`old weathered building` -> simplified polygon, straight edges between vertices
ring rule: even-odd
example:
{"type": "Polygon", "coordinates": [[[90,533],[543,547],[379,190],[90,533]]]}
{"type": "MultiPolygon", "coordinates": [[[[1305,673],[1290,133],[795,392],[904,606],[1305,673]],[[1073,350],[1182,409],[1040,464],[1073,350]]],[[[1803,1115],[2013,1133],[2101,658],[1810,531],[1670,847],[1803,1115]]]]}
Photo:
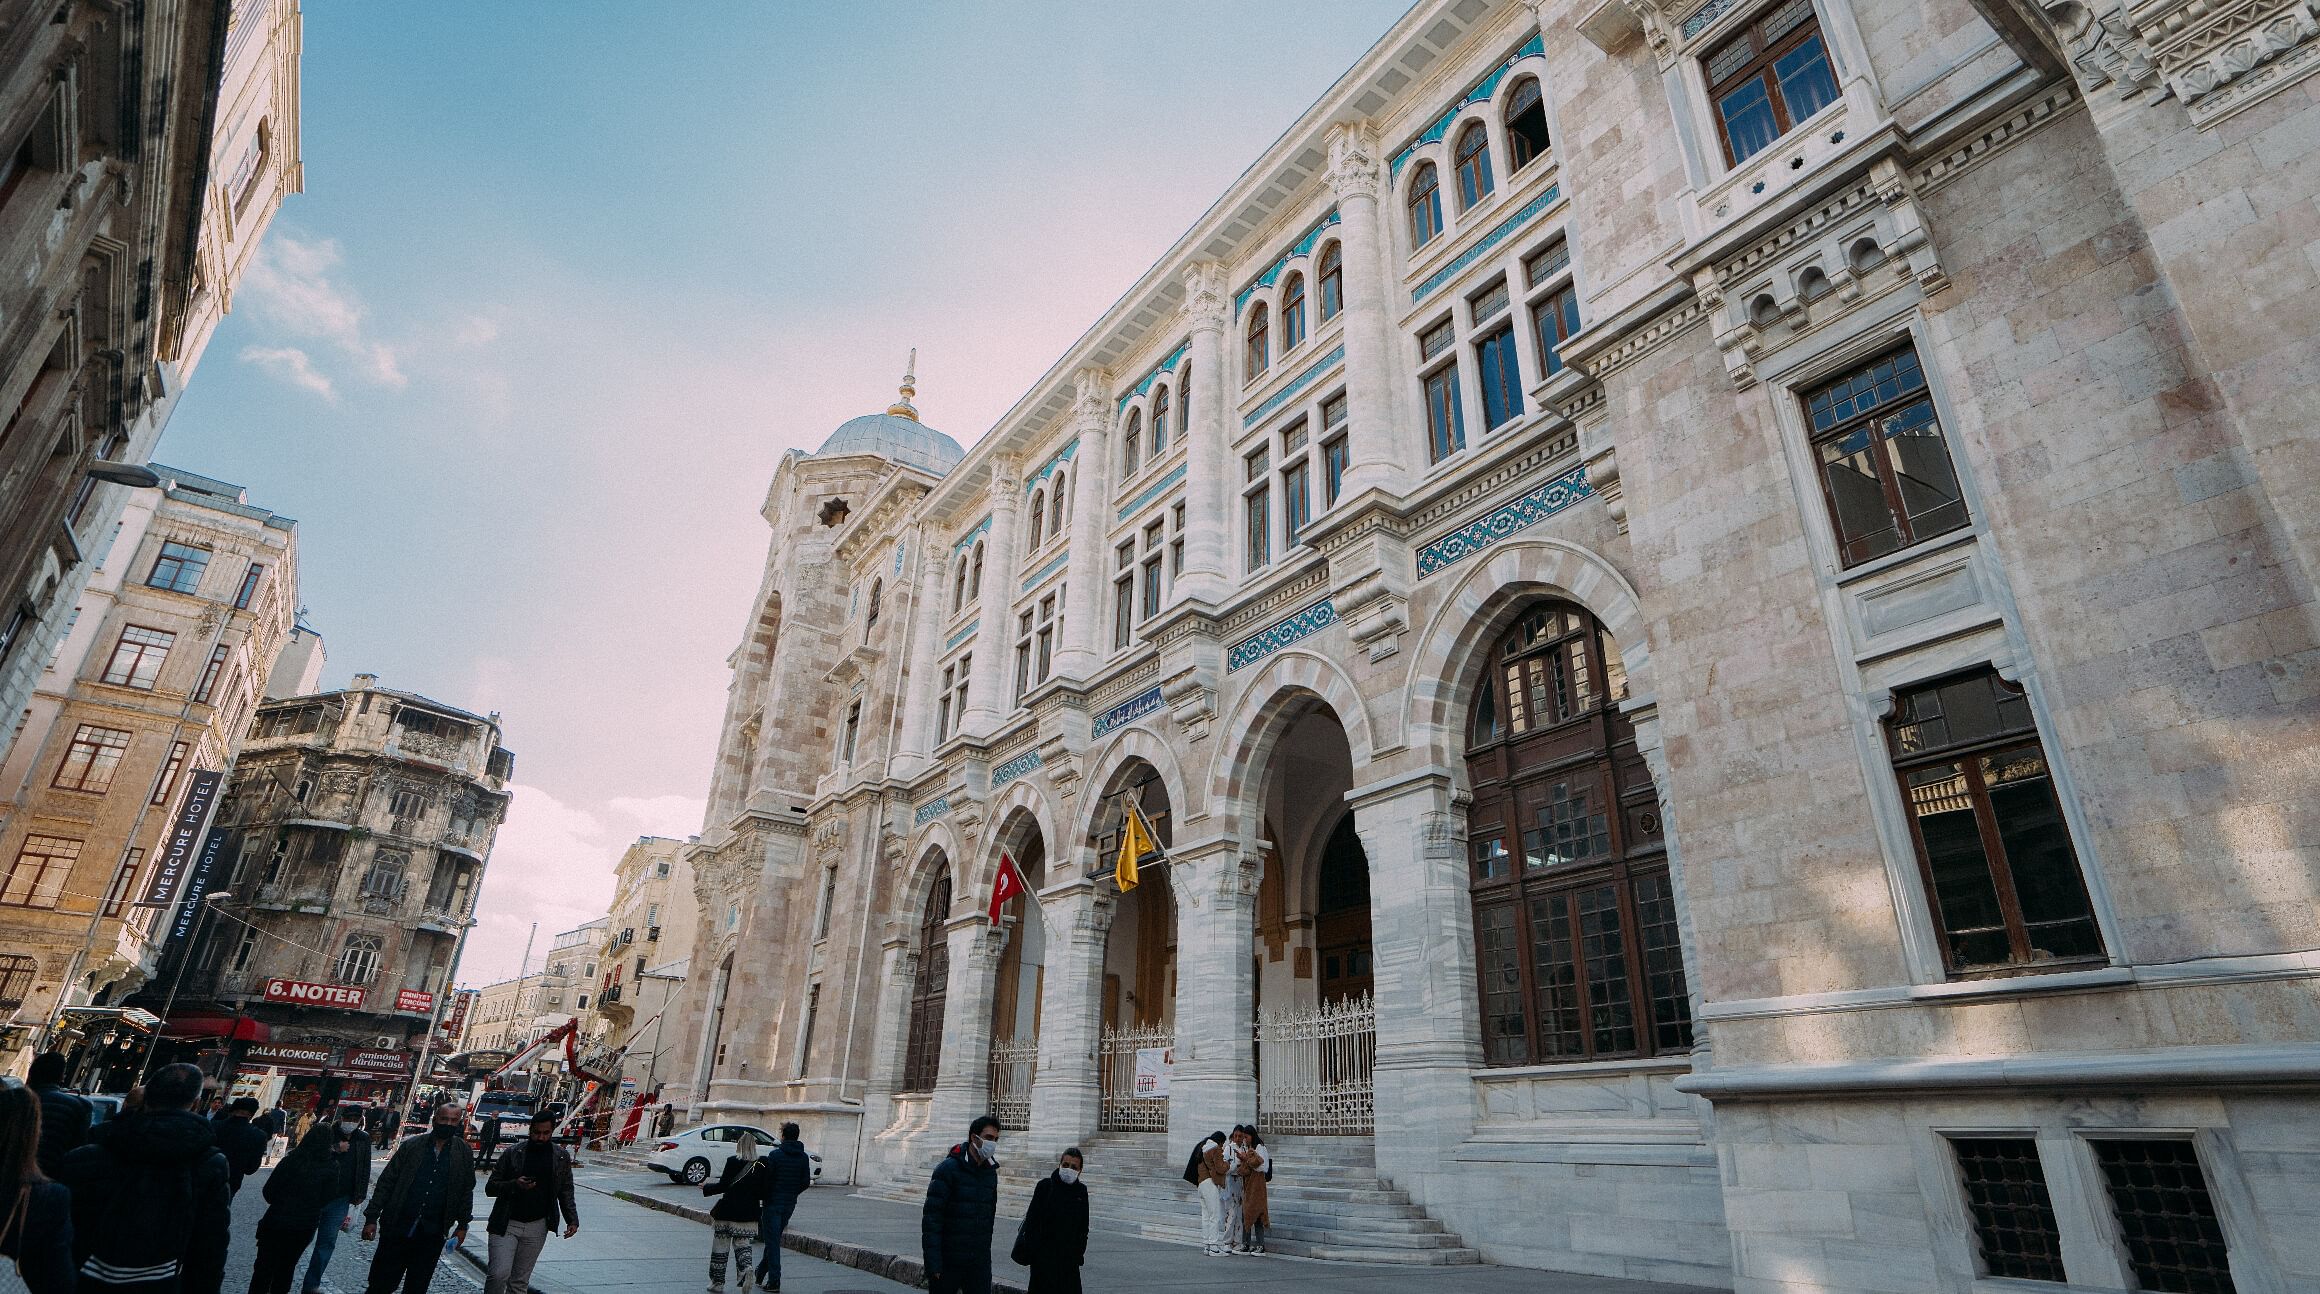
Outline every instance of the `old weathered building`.
{"type": "Polygon", "coordinates": [[[1423,0],[1281,137],[970,451],[921,424],[906,398],[782,462],[763,505],[772,545],[740,647],[695,871],[700,913],[683,1018],[694,1117],[799,1118],[834,1174],[906,1191],[984,1109],[1008,1119],[1018,1165],[1086,1141],[1102,1217],[1190,1216],[1173,1171],[1198,1132],[1252,1118],[1276,1140],[1275,1249],[1426,1262],[1467,1258],[1769,1291],[1958,1291],[1999,1276],[2093,1288],[2290,1290],[2320,1284],[2320,1006],[2311,947],[2320,851],[2320,440],[2311,432],[2320,350],[2320,27],[2306,5],[2150,0],[1423,0]],[[1132,802],[1165,851],[1125,893],[1110,870],[1132,802]],[[1034,890],[985,919],[1002,855],[1034,890]]]}
{"type": "Polygon", "coordinates": [[[646,835],[628,847],[616,869],[614,895],[602,932],[595,989],[583,1030],[594,1048],[609,1054],[622,1054],[621,1079],[633,1091],[648,1091],[669,1075],[672,1066],[666,1044],[673,1035],[665,1016],[684,980],[683,960],[692,946],[697,910],[684,841],[646,835]]]}

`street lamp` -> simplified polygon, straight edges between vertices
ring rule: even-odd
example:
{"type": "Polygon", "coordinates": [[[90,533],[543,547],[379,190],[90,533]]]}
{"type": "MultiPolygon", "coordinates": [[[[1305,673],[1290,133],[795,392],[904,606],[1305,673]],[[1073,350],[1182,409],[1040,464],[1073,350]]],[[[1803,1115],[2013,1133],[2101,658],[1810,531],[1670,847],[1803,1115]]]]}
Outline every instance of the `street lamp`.
{"type": "Polygon", "coordinates": [[[162,479],[150,466],[106,460],[98,460],[90,465],[85,474],[91,479],[139,488],[153,488],[161,485],[162,479]]]}
{"type": "Polygon", "coordinates": [[[140,1071],[139,1083],[149,1076],[181,985],[199,951],[204,925],[210,915],[217,910],[216,905],[234,897],[230,891],[217,890],[204,894],[201,900],[203,908],[196,916],[189,934],[185,955],[172,978],[159,1025],[140,1071]]]}

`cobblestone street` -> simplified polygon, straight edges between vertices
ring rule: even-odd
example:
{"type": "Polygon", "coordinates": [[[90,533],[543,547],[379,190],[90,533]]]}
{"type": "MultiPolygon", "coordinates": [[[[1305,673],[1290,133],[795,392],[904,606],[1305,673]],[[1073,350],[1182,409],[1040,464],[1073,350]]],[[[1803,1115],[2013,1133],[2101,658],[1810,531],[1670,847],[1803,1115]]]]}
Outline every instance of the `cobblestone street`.
{"type": "MultiPolygon", "coordinates": [[[[268,1168],[247,1178],[234,1201],[232,1241],[220,1294],[241,1294],[249,1288],[255,1252],[255,1230],[266,1209],[262,1188],[272,1169],[268,1168]]],[[[322,1285],[327,1294],[361,1294],[376,1245],[360,1238],[361,1221],[357,1210],[347,1231],[341,1235],[322,1285]]],[[[475,1267],[453,1255],[439,1264],[431,1290],[459,1294],[482,1289],[482,1280],[475,1267]]],[[[473,1250],[480,1260],[485,1250],[481,1217],[471,1233],[473,1250]]],[[[311,1255],[311,1247],[298,1261],[301,1278],[311,1255]]],[[[385,1164],[383,1152],[375,1158],[374,1173],[385,1164]]],[[[480,1178],[477,1193],[479,1208],[483,1201],[480,1178]]]]}

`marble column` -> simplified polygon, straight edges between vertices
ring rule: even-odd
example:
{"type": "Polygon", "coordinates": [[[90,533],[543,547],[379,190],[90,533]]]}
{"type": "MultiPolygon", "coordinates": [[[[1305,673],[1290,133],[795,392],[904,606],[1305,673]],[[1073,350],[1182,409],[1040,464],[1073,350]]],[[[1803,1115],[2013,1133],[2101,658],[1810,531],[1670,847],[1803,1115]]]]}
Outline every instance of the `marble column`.
{"type": "Polygon", "coordinates": [[[1462,815],[1452,801],[1454,786],[1450,773],[1437,769],[1349,795],[1369,867],[1377,1041],[1375,1073],[1375,1148],[1381,1174],[1405,1180],[1435,1169],[1472,1133],[1474,1110],[1471,1074],[1482,1062],[1475,950],[1464,855],[1462,815]]]}
{"type": "Polygon", "coordinates": [[[911,602],[912,627],[904,649],[909,653],[902,719],[891,775],[905,781],[925,770],[933,744],[933,717],[944,614],[943,586],[947,553],[929,527],[921,526],[911,532],[919,557],[911,602]]]}
{"type": "Polygon", "coordinates": [[[930,1101],[930,1127],[939,1135],[963,1140],[971,1119],[989,1112],[989,1063],[992,999],[1003,933],[989,924],[980,913],[954,918],[948,928],[949,972],[938,1077],[930,1101]]]}
{"type": "Polygon", "coordinates": [[[1008,663],[1013,635],[1012,612],[1020,565],[1018,521],[1023,503],[1020,467],[1010,456],[993,457],[988,489],[992,520],[986,543],[986,558],[978,610],[981,625],[976,639],[968,700],[961,727],[964,732],[983,738],[992,734],[1015,709],[1008,663]]]}
{"type": "Polygon", "coordinates": [[[1392,347],[1390,297],[1395,281],[1387,267],[1379,218],[1382,172],[1374,133],[1365,121],[1334,126],[1327,137],[1330,161],[1327,176],[1337,199],[1343,255],[1344,339],[1351,463],[1345,490],[1349,496],[1371,486],[1399,494],[1425,458],[1408,427],[1397,427],[1393,397],[1397,353],[1392,347]]]}
{"type": "Polygon", "coordinates": [[[1182,848],[1171,865],[1178,911],[1177,992],[1175,1011],[1175,1062],[1170,1091],[1169,1146],[1187,1146],[1209,1131],[1252,1120],[1256,1114],[1253,953],[1258,860],[1235,840],[1222,838],[1182,848]]]}
{"type": "Polygon", "coordinates": [[[1031,1098],[1030,1153],[1042,1163],[1096,1133],[1100,1118],[1100,1090],[1097,1053],[1105,954],[1115,904],[1081,868],[1073,878],[1040,892],[1040,909],[1048,916],[1048,958],[1042,992],[1038,1063],[1031,1098]]]}
{"type": "MultiPolygon", "coordinates": [[[[904,936],[887,941],[881,951],[875,1011],[871,1025],[874,1032],[871,1065],[863,1096],[863,1122],[870,1137],[886,1130],[893,1120],[892,1099],[900,1083],[908,1039],[910,1006],[919,959],[915,941],[904,936]]],[[[858,1184],[866,1180],[863,1165],[857,1165],[852,1179],[858,1184]]]]}
{"type": "Polygon", "coordinates": [[[1229,298],[1223,266],[1211,261],[1199,261],[1185,270],[1185,314],[1190,326],[1191,390],[1184,412],[1184,434],[1189,438],[1185,490],[1187,509],[1184,566],[1175,586],[1175,598],[1219,604],[1231,584],[1227,460],[1231,438],[1226,423],[1231,404],[1226,394],[1236,386],[1226,372],[1224,336],[1229,317],[1229,298]]]}
{"type": "Polygon", "coordinates": [[[1109,589],[1104,515],[1110,494],[1109,432],[1113,409],[1108,372],[1089,367],[1079,372],[1073,415],[1078,444],[1073,461],[1068,582],[1061,647],[1053,670],[1058,677],[1085,684],[1105,658],[1102,591],[1109,589]]]}

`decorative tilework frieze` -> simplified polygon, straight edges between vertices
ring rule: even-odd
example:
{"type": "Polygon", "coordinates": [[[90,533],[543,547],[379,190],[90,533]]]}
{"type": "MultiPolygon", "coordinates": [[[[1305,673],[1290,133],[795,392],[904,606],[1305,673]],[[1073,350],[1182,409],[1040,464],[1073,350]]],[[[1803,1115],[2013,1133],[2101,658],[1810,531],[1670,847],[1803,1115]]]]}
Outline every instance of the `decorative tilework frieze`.
{"type": "Polygon", "coordinates": [[[1227,674],[1243,669],[1292,644],[1337,623],[1337,612],[1332,600],[1324,598],[1232,646],[1227,653],[1227,674]]]}
{"type": "Polygon", "coordinates": [[[1117,412],[1124,413],[1128,404],[1143,395],[1162,373],[1172,371],[1183,359],[1189,348],[1189,337],[1180,342],[1139,379],[1136,383],[1120,396],[1117,402],[1117,412]]]}
{"type": "Polygon", "coordinates": [[[1180,464],[1136,496],[1118,511],[1118,520],[1124,521],[1149,504],[1170,488],[1185,479],[1188,465],[1180,464]]]}
{"type": "Polygon", "coordinates": [[[986,514],[978,523],[954,543],[953,550],[954,557],[968,548],[979,538],[986,534],[992,526],[992,517],[986,514]]]}
{"type": "Polygon", "coordinates": [[[1272,285],[1290,260],[1310,254],[1321,232],[1326,228],[1340,223],[1341,217],[1338,209],[1333,206],[1309,227],[1269,266],[1240,290],[1234,297],[1234,313],[1238,316],[1251,296],[1258,290],[1272,285]]]}
{"type": "Polygon", "coordinates": [[[971,622],[948,639],[945,646],[945,651],[953,650],[975,635],[979,629],[979,618],[971,622]]]}
{"type": "Polygon", "coordinates": [[[991,789],[995,791],[1008,783],[1043,767],[1045,762],[1038,750],[1034,749],[1007,761],[994,769],[991,776],[991,789]]]}
{"type": "Polygon", "coordinates": [[[1498,66],[1474,84],[1452,105],[1427,127],[1395,153],[1390,162],[1391,173],[1395,178],[1419,148],[1442,139],[1459,114],[1472,104],[1491,98],[1513,65],[1524,57],[1544,55],[1543,35],[1535,34],[1498,66]]]}
{"type": "Polygon", "coordinates": [[[1416,558],[1417,572],[1421,579],[1441,571],[1593,494],[1584,465],[1574,468],[1481,517],[1419,548],[1416,558]]]}
{"type": "Polygon", "coordinates": [[[1306,388],[1321,374],[1344,360],[1344,348],[1342,343],[1315,361],[1277,392],[1244,418],[1244,428],[1251,427],[1270,415],[1306,388]]]}
{"type": "Polygon", "coordinates": [[[947,795],[918,806],[914,814],[914,826],[922,826],[948,813],[951,807],[947,795]]]}
{"type": "Polygon", "coordinates": [[[1057,468],[1075,457],[1079,441],[1076,437],[1061,448],[1025,479],[1023,487],[1026,495],[1052,475],[1057,468]]]}
{"type": "Polygon", "coordinates": [[[1153,687],[1116,705],[1096,716],[1091,725],[1090,738],[1101,737],[1116,729],[1134,721],[1161,708],[1163,698],[1160,688],[1153,687]]]}
{"type": "Polygon", "coordinates": [[[1687,41],[1697,36],[1720,17],[1737,6],[1742,0],[1710,0],[1683,21],[1680,28],[1682,38],[1687,41]]]}
{"type": "Polygon", "coordinates": [[[1067,565],[1069,560],[1069,553],[1067,549],[1058,555],[1039,570],[1023,581],[1020,589],[1026,593],[1067,565]]]}
{"type": "Polygon", "coordinates": [[[1558,201],[1560,197],[1559,183],[1551,185],[1445,265],[1420,283],[1412,292],[1412,303],[1421,302],[1480,258],[1495,249],[1522,225],[1533,219],[1558,201]]]}

